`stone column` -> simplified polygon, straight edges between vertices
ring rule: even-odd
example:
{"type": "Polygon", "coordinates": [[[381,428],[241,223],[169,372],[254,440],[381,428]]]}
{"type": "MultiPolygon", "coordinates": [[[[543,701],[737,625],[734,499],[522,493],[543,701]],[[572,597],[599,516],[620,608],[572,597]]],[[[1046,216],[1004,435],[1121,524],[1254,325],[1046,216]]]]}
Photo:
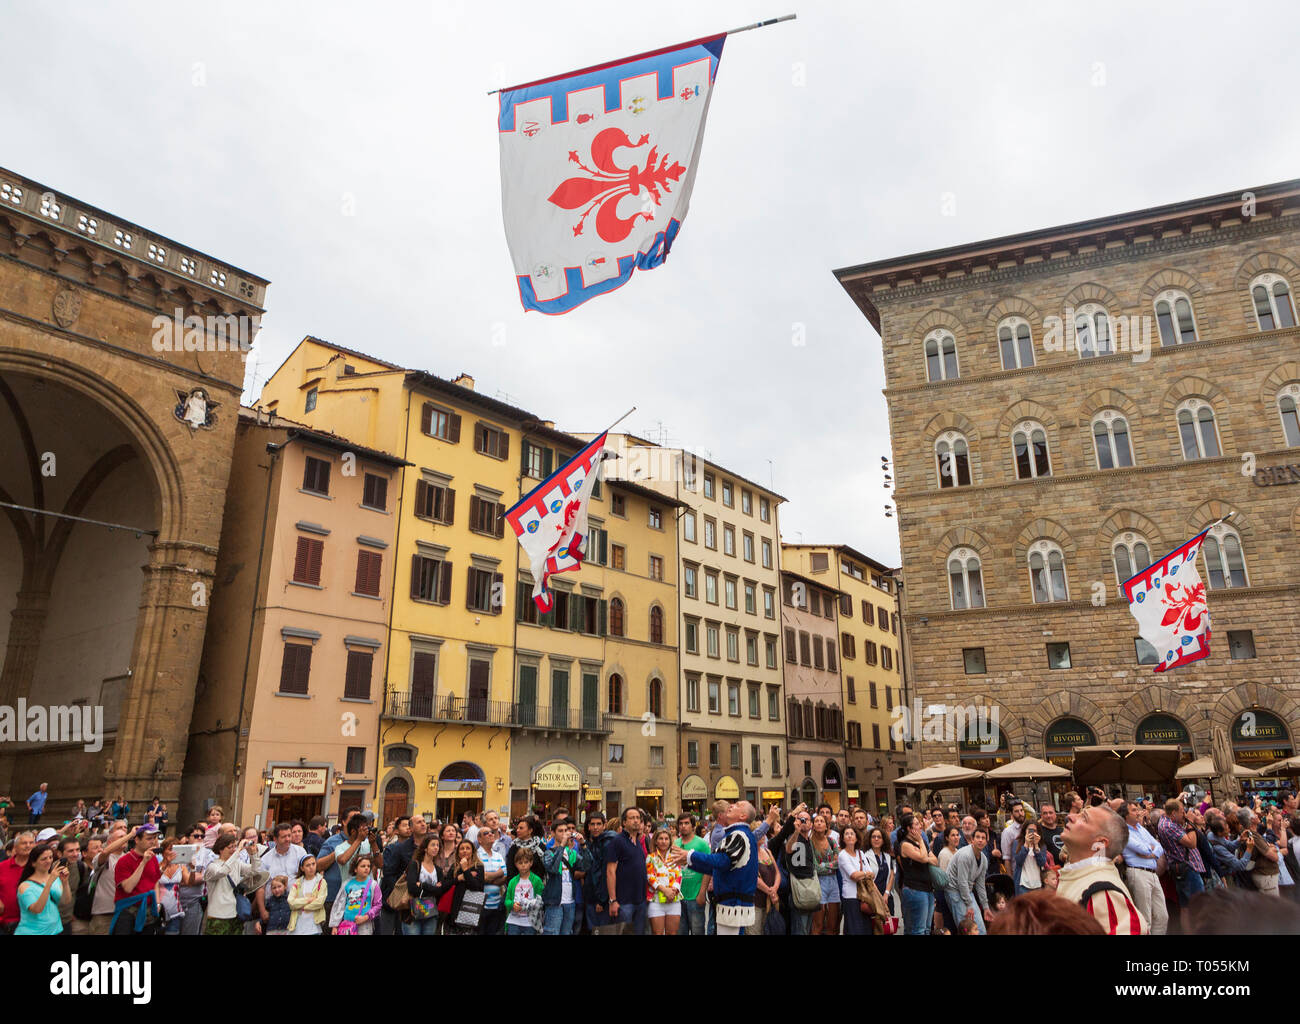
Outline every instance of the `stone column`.
{"type": "MultiPolygon", "coordinates": [[[[48,616],[50,594],[48,590],[36,590],[24,588],[18,592],[16,605],[11,614],[11,620],[3,666],[0,670],[0,706],[16,707],[18,698],[30,696],[31,685],[34,678],[43,630],[48,616]]],[[[0,790],[8,791],[11,787],[16,753],[4,752],[0,754],[0,790]]]]}
{"type": "Polygon", "coordinates": [[[194,700],[195,681],[199,670],[217,551],[209,546],[183,542],[160,542],[150,546],[150,562],[142,569],[145,575],[132,662],[131,680],[123,700],[112,765],[106,780],[110,792],[123,792],[130,804],[143,806],[156,794],[174,808],[179,804],[181,778],[194,700]]]}

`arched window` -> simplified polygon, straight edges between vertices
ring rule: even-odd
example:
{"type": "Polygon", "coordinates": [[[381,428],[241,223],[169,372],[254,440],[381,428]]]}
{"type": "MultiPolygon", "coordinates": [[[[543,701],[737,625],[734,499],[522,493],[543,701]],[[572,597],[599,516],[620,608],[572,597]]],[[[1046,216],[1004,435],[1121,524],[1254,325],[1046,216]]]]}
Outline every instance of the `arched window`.
{"type": "Polygon", "coordinates": [[[932,382],[955,379],[959,376],[955,340],[950,333],[941,330],[932,332],[926,338],[924,347],[926,357],[927,379],[932,382]]]}
{"type": "Polygon", "coordinates": [[[1162,347],[1195,342],[1197,338],[1195,325],[1190,298],[1182,291],[1170,289],[1159,293],[1155,299],[1155,312],[1162,347]]]}
{"type": "Polygon", "coordinates": [[[1131,467],[1133,463],[1128,424],[1123,415],[1114,410],[1104,410],[1094,418],[1092,425],[1098,468],[1103,469],[1131,467]]]}
{"type": "Polygon", "coordinates": [[[1185,459],[1190,460],[1219,457],[1222,453],[1212,407],[1202,399],[1192,398],[1179,405],[1177,412],[1177,421],[1185,459]]]}
{"type": "Polygon", "coordinates": [[[1042,424],[1028,419],[1016,425],[1012,433],[1013,450],[1015,458],[1017,479],[1026,479],[1047,476],[1051,474],[1046,432],[1042,424]]]}
{"type": "Polygon", "coordinates": [[[650,611],[650,639],[652,643],[663,644],[663,611],[659,606],[653,606],[650,611]]]}
{"type": "Polygon", "coordinates": [[[1095,303],[1089,303],[1076,310],[1075,322],[1076,344],[1080,358],[1087,358],[1105,356],[1114,352],[1110,319],[1105,308],[1095,303]]]}
{"type": "Polygon", "coordinates": [[[663,685],[661,680],[656,678],[651,680],[649,690],[649,712],[656,718],[663,718],[662,695],[663,685]]]}
{"type": "Polygon", "coordinates": [[[1202,549],[1207,572],[1206,577],[1208,588],[1213,590],[1246,587],[1248,583],[1241,540],[1235,530],[1225,522],[1214,527],[1204,541],[1202,549]]]}
{"type": "Polygon", "coordinates": [[[623,601],[617,597],[610,601],[608,626],[610,635],[616,637],[623,637],[625,633],[625,607],[623,601]]]}
{"type": "Polygon", "coordinates": [[[1266,273],[1254,279],[1251,284],[1251,296],[1258,324],[1261,331],[1292,327],[1296,326],[1296,318],[1293,298],[1287,281],[1279,275],[1272,273],[1266,273]]]}
{"type": "Polygon", "coordinates": [[[1045,540],[1038,540],[1029,549],[1028,562],[1033,599],[1035,603],[1048,603],[1069,601],[1064,559],[1061,550],[1055,543],[1045,540]]]}
{"type": "Polygon", "coordinates": [[[1121,584],[1151,565],[1150,546],[1141,535],[1133,532],[1126,532],[1117,538],[1113,546],[1113,556],[1117,581],[1121,584]]]}
{"type": "Polygon", "coordinates": [[[953,610],[984,607],[985,603],[980,557],[970,548],[958,548],[949,555],[948,563],[951,603],[953,610]]]}
{"type": "Polygon", "coordinates": [[[945,431],[936,442],[936,455],[940,488],[959,486],[971,485],[969,450],[964,436],[958,431],[945,431]]]}
{"type": "Polygon", "coordinates": [[[998,329],[999,348],[1004,371],[1034,366],[1034,357],[1030,324],[1021,317],[1008,317],[1000,323],[998,329]]]}
{"type": "Polygon", "coordinates": [[[624,687],[622,677],[617,674],[613,674],[609,677],[608,686],[608,711],[612,714],[624,714],[624,687]]]}
{"type": "Polygon", "coordinates": [[[1300,394],[1300,384],[1294,383],[1286,386],[1280,394],[1278,400],[1278,406],[1281,417],[1287,447],[1300,447],[1300,394]]]}

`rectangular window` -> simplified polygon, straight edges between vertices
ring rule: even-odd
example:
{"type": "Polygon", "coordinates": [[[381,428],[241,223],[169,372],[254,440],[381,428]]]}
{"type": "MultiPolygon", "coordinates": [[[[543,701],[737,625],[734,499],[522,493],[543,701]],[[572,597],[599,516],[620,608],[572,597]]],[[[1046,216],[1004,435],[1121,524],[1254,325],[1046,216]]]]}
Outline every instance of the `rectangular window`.
{"type": "Polygon", "coordinates": [[[704,543],[707,548],[715,550],[717,546],[716,535],[716,522],[712,519],[705,516],[704,523],[704,543]]]}
{"type": "Polygon", "coordinates": [[[987,673],[985,649],[981,648],[963,648],[963,655],[965,674],[983,675],[987,673]]]}
{"type": "Polygon", "coordinates": [[[362,504],[368,508],[380,511],[387,511],[387,496],[388,478],[369,473],[364,473],[362,504]]]}
{"type": "Polygon", "coordinates": [[[886,629],[889,622],[889,610],[884,606],[880,606],[878,610],[878,621],[882,630],[886,629]]]}
{"type": "MultiPolygon", "coordinates": [[[[873,749],[880,749],[880,727],[878,723],[872,723],[872,745],[873,749]]],[[[891,745],[892,743],[892,736],[891,738],[891,745]]]]}
{"type": "Polygon", "coordinates": [[[767,689],[768,717],[772,721],[779,721],[780,715],[780,700],[779,687],[775,686],[769,685],[767,689]]]}
{"type": "Polygon", "coordinates": [[[813,573],[821,573],[828,571],[829,559],[828,553],[823,552],[810,552],[810,571],[813,573]]]}
{"type": "Polygon", "coordinates": [[[728,609],[737,610],[737,580],[733,577],[727,577],[724,582],[724,589],[725,605],[728,609]]]}
{"type": "Polygon", "coordinates": [[[382,553],[363,550],[358,552],[355,588],[355,593],[369,596],[378,597],[380,593],[380,581],[382,566],[382,553]]]}
{"type": "Polygon", "coordinates": [[[756,589],[755,584],[747,581],[744,586],[745,602],[745,611],[749,614],[753,615],[757,613],[756,602],[756,589]]]}
{"type": "Polygon", "coordinates": [[[657,581],[662,581],[664,577],[664,573],[663,560],[661,556],[651,555],[649,559],[649,579],[657,581]]]}
{"type": "Polygon", "coordinates": [[[724,523],[723,532],[723,550],[724,554],[734,557],[736,552],[735,541],[735,531],[733,526],[724,523]]]}
{"type": "Polygon", "coordinates": [[[869,641],[864,641],[864,659],[866,663],[873,666],[878,663],[877,646],[875,642],[869,641]]]}
{"type": "Polygon", "coordinates": [[[746,638],[746,660],[749,665],[756,666],[759,664],[758,644],[758,637],[756,633],[747,633],[746,638]]]}
{"type": "Polygon", "coordinates": [[[619,544],[613,544],[611,547],[611,568],[619,570],[625,570],[626,558],[626,550],[624,546],[619,544]]]}
{"type": "Polygon", "coordinates": [[[873,681],[869,681],[869,702],[871,708],[878,708],[878,703],[877,684],[873,681]]]}
{"type": "Polygon", "coordinates": [[[660,768],[664,767],[664,746],[651,746],[649,749],[649,767],[656,768],[660,768]]]}
{"type": "Polygon", "coordinates": [[[722,486],[722,498],[723,504],[727,507],[734,507],[734,495],[733,484],[729,481],[723,481],[722,486]]]}
{"type": "Polygon", "coordinates": [[[473,495],[471,496],[469,529],[473,532],[499,538],[504,536],[504,520],[505,506],[473,495]]]}
{"type": "Polygon", "coordinates": [[[846,676],[847,703],[856,703],[856,694],[854,677],[850,676],[846,676]]]}
{"type": "Polygon", "coordinates": [[[1046,645],[1049,669],[1067,669],[1072,668],[1069,643],[1051,643],[1046,645]]]}
{"type": "Polygon", "coordinates": [[[892,670],[893,666],[892,661],[892,648],[882,645],[880,650],[881,658],[881,668],[888,670],[892,670]]]}
{"type": "Polygon", "coordinates": [[[820,591],[813,589],[808,592],[809,606],[810,613],[816,616],[821,616],[821,595],[820,591]]]}
{"type": "Polygon", "coordinates": [[[713,624],[706,625],[706,650],[707,656],[714,658],[720,657],[720,650],[719,627],[713,624]]]}
{"type": "Polygon", "coordinates": [[[764,538],[762,541],[762,564],[764,568],[773,568],[772,549],[772,545],[769,539],[764,538]]]}
{"type": "Polygon", "coordinates": [[[805,631],[800,631],[799,636],[800,660],[800,664],[805,667],[811,667],[811,638],[809,633],[805,631]]]}
{"type": "Polygon", "coordinates": [[[752,516],[753,512],[753,493],[746,489],[742,489],[742,510],[745,515],[752,516]]]}
{"type": "Polygon", "coordinates": [[[898,631],[898,614],[895,612],[891,612],[891,624],[890,628],[892,634],[897,635],[898,631]]]}
{"type": "Polygon", "coordinates": [[[757,776],[761,776],[761,767],[760,748],[758,744],[751,744],[751,774],[757,776]]]}
{"type": "Polygon", "coordinates": [[[861,603],[862,609],[862,616],[864,623],[871,625],[875,625],[874,606],[864,599],[861,603]]]}
{"type": "Polygon", "coordinates": [[[1232,660],[1244,660],[1256,658],[1256,651],[1252,630],[1229,630],[1228,635],[1228,643],[1232,660]]]}
{"type": "Polygon", "coordinates": [[[471,566],[468,571],[467,588],[467,609],[496,615],[500,613],[500,602],[493,598],[501,591],[496,591],[496,585],[504,583],[502,574],[471,566]]]}
{"type": "Polygon", "coordinates": [[[1161,659],[1155,648],[1149,642],[1138,636],[1135,640],[1135,652],[1137,659],[1138,665],[1158,665],[1161,659]]]}
{"type": "Polygon", "coordinates": [[[790,664],[797,664],[796,631],[791,627],[786,627],[785,632],[785,640],[786,662],[790,664]]]}
{"type": "Polygon", "coordinates": [[[714,677],[710,677],[707,684],[708,704],[708,712],[715,715],[720,713],[720,690],[721,686],[719,678],[714,677]]]}
{"type": "Polygon", "coordinates": [[[523,445],[523,467],[524,475],[540,480],[549,475],[551,450],[545,447],[526,441],[523,445]]]}
{"type": "Polygon", "coordinates": [[[614,764],[620,764],[624,763],[624,745],[611,743],[609,746],[609,763],[614,764]]]}
{"type": "Polygon", "coordinates": [[[826,659],[826,667],[829,672],[838,672],[834,642],[831,638],[827,638],[825,647],[826,659]]]}
{"type": "Polygon", "coordinates": [[[344,696],[346,698],[368,700],[370,696],[373,667],[373,651],[364,651],[348,650],[347,655],[344,696]]]}
{"type": "Polygon", "coordinates": [[[717,742],[710,742],[709,747],[709,764],[711,768],[715,768],[720,767],[720,744],[717,742]]]}
{"type": "Polygon", "coordinates": [[[708,603],[714,604],[718,604],[718,576],[716,572],[706,570],[706,591],[705,598],[708,603]]]}
{"type": "Polygon", "coordinates": [[[738,742],[732,742],[730,745],[730,766],[735,769],[741,769],[741,744],[738,742]]]}
{"type": "Polygon", "coordinates": [[[349,775],[360,775],[365,773],[366,747],[346,747],[345,772],[349,775]]]}
{"type": "Polygon", "coordinates": [[[611,513],[621,517],[626,517],[626,497],[623,493],[616,491],[612,491],[610,501],[611,513]]]}
{"type": "Polygon", "coordinates": [[[281,678],[278,692],[294,694],[307,694],[313,646],[309,644],[286,643],[283,654],[281,678]]]}
{"type": "Polygon", "coordinates": [[[819,670],[825,669],[824,656],[824,642],[822,636],[818,635],[813,637],[813,667],[819,670]]]}
{"type": "Polygon", "coordinates": [[[689,767],[698,767],[698,741],[690,739],[687,743],[687,762],[689,767]]]}
{"type": "Polygon", "coordinates": [[[775,637],[767,636],[765,640],[766,666],[770,669],[776,669],[778,666],[777,641],[775,637]]]}
{"type": "Polygon", "coordinates": [[[322,495],[329,495],[330,471],[331,467],[329,462],[322,459],[306,456],[305,461],[304,480],[301,490],[322,495]]]}
{"type": "Polygon", "coordinates": [[[590,525],[588,535],[585,541],[584,556],[587,561],[595,565],[605,566],[607,564],[608,540],[607,532],[602,528],[590,525]]]}
{"type": "Polygon", "coordinates": [[[424,601],[440,604],[449,604],[451,587],[451,566],[447,562],[417,554],[413,556],[412,567],[411,596],[413,600],[424,601]]]}
{"type": "Polygon", "coordinates": [[[698,713],[700,709],[700,681],[698,676],[688,676],[686,682],[686,691],[687,709],[689,712],[698,713]]]}
{"type": "Polygon", "coordinates": [[[739,635],[738,630],[729,627],[727,630],[727,657],[729,661],[739,662],[739,635]]]}
{"type": "Polygon", "coordinates": [[[760,688],[759,684],[753,683],[748,684],[748,716],[752,719],[759,719],[761,716],[761,701],[760,688]]]}
{"type": "Polygon", "coordinates": [[[450,488],[421,479],[416,485],[414,514],[418,517],[432,520],[447,525],[452,525],[454,521],[455,492],[450,488]]]}
{"type": "Polygon", "coordinates": [[[659,508],[651,506],[648,511],[648,524],[651,529],[659,530],[662,529],[662,514],[659,508]]]}
{"type": "Polygon", "coordinates": [[[422,410],[421,431],[425,435],[441,439],[454,444],[459,443],[460,435],[461,417],[457,414],[440,408],[430,403],[425,403],[422,410]]]}
{"type": "Polygon", "coordinates": [[[704,497],[708,499],[713,499],[715,495],[715,479],[712,473],[706,472],[703,474],[704,482],[704,497]]]}
{"type": "Polygon", "coordinates": [[[845,632],[841,634],[841,653],[844,658],[856,658],[856,638],[850,634],[845,632]]]}
{"type": "Polygon", "coordinates": [[[769,501],[765,498],[760,498],[759,508],[760,510],[760,520],[766,524],[771,521],[771,510],[769,501]]]}
{"type": "Polygon", "coordinates": [[[692,543],[696,542],[696,520],[695,513],[689,511],[684,513],[682,517],[683,525],[683,536],[685,540],[692,543]]]}
{"type": "Polygon", "coordinates": [[[775,619],[775,593],[772,588],[764,587],[764,618],[775,619]]]}
{"type": "Polygon", "coordinates": [[[687,619],[684,624],[684,634],[685,648],[687,653],[698,654],[698,621],[687,619]]]}
{"type": "Polygon", "coordinates": [[[323,541],[318,539],[298,537],[293,580],[296,582],[316,586],[320,585],[323,554],[323,541]]]}
{"type": "Polygon", "coordinates": [[[696,567],[691,565],[685,565],[683,573],[685,596],[692,599],[697,597],[697,575],[698,571],[696,567]]]}
{"type": "Polygon", "coordinates": [[[531,595],[532,583],[521,579],[516,582],[516,618],[517,622],[539,625],[540,613],[531,595]]]}
{"type": "Polygon", "coordinates": [[[479,453],[496,459],[503,460],[507,459],[509,454],[509,438],[506,432],[479,421],[475,427],[475,451],[479,453]]]}
{"type": "Polygon", "coordinates": [[[309,413],[315,410],[317,406],[318,392],[318,388],[311,388],[306,392],[304,407],[304,412],[309,413]]]}
{"type": "Polygon", "coordinates": [[[779,745],[772,745],[771,749],[772,761],[772,772],[774,777],[781,777],[781,766],[780,749],[779,745]]]}

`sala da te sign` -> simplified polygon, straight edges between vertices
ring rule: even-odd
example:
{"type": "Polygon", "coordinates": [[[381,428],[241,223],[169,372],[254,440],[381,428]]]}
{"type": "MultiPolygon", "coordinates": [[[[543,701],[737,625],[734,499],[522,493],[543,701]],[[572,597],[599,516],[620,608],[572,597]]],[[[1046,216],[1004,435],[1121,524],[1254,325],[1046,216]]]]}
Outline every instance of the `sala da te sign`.
{"type": "Polygon", "coordinates": [[[1300,483],[1300,465],[1293,464],[1279,466],[1265,467],[1257,470],[1252,479],[1256,486],[1270,486],[1300,483]]]}

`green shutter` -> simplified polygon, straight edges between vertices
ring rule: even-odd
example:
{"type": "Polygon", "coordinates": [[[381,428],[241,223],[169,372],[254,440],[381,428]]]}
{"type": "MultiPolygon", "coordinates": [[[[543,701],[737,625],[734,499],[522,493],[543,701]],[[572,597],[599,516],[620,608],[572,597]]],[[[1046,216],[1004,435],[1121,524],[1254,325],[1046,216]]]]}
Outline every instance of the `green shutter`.
{"type": "Polygon", "coordinates": [[[599,635],[604,636],[608,635],[607,625],[608,601],[603,599],[599,601],[598,623],[599,635]]]}
{"type": "Polygon", "coordinates": [[[549,477],[553,470],[553,451],[549,448],[543,448],[542,473],[543,478],[549,477]]]}
{"type": "Polygon", "coordinates": [[[569,631],[579,632],[584,622],[584,600],[582,594],[572,593],[569,596],[569,631]]]}

